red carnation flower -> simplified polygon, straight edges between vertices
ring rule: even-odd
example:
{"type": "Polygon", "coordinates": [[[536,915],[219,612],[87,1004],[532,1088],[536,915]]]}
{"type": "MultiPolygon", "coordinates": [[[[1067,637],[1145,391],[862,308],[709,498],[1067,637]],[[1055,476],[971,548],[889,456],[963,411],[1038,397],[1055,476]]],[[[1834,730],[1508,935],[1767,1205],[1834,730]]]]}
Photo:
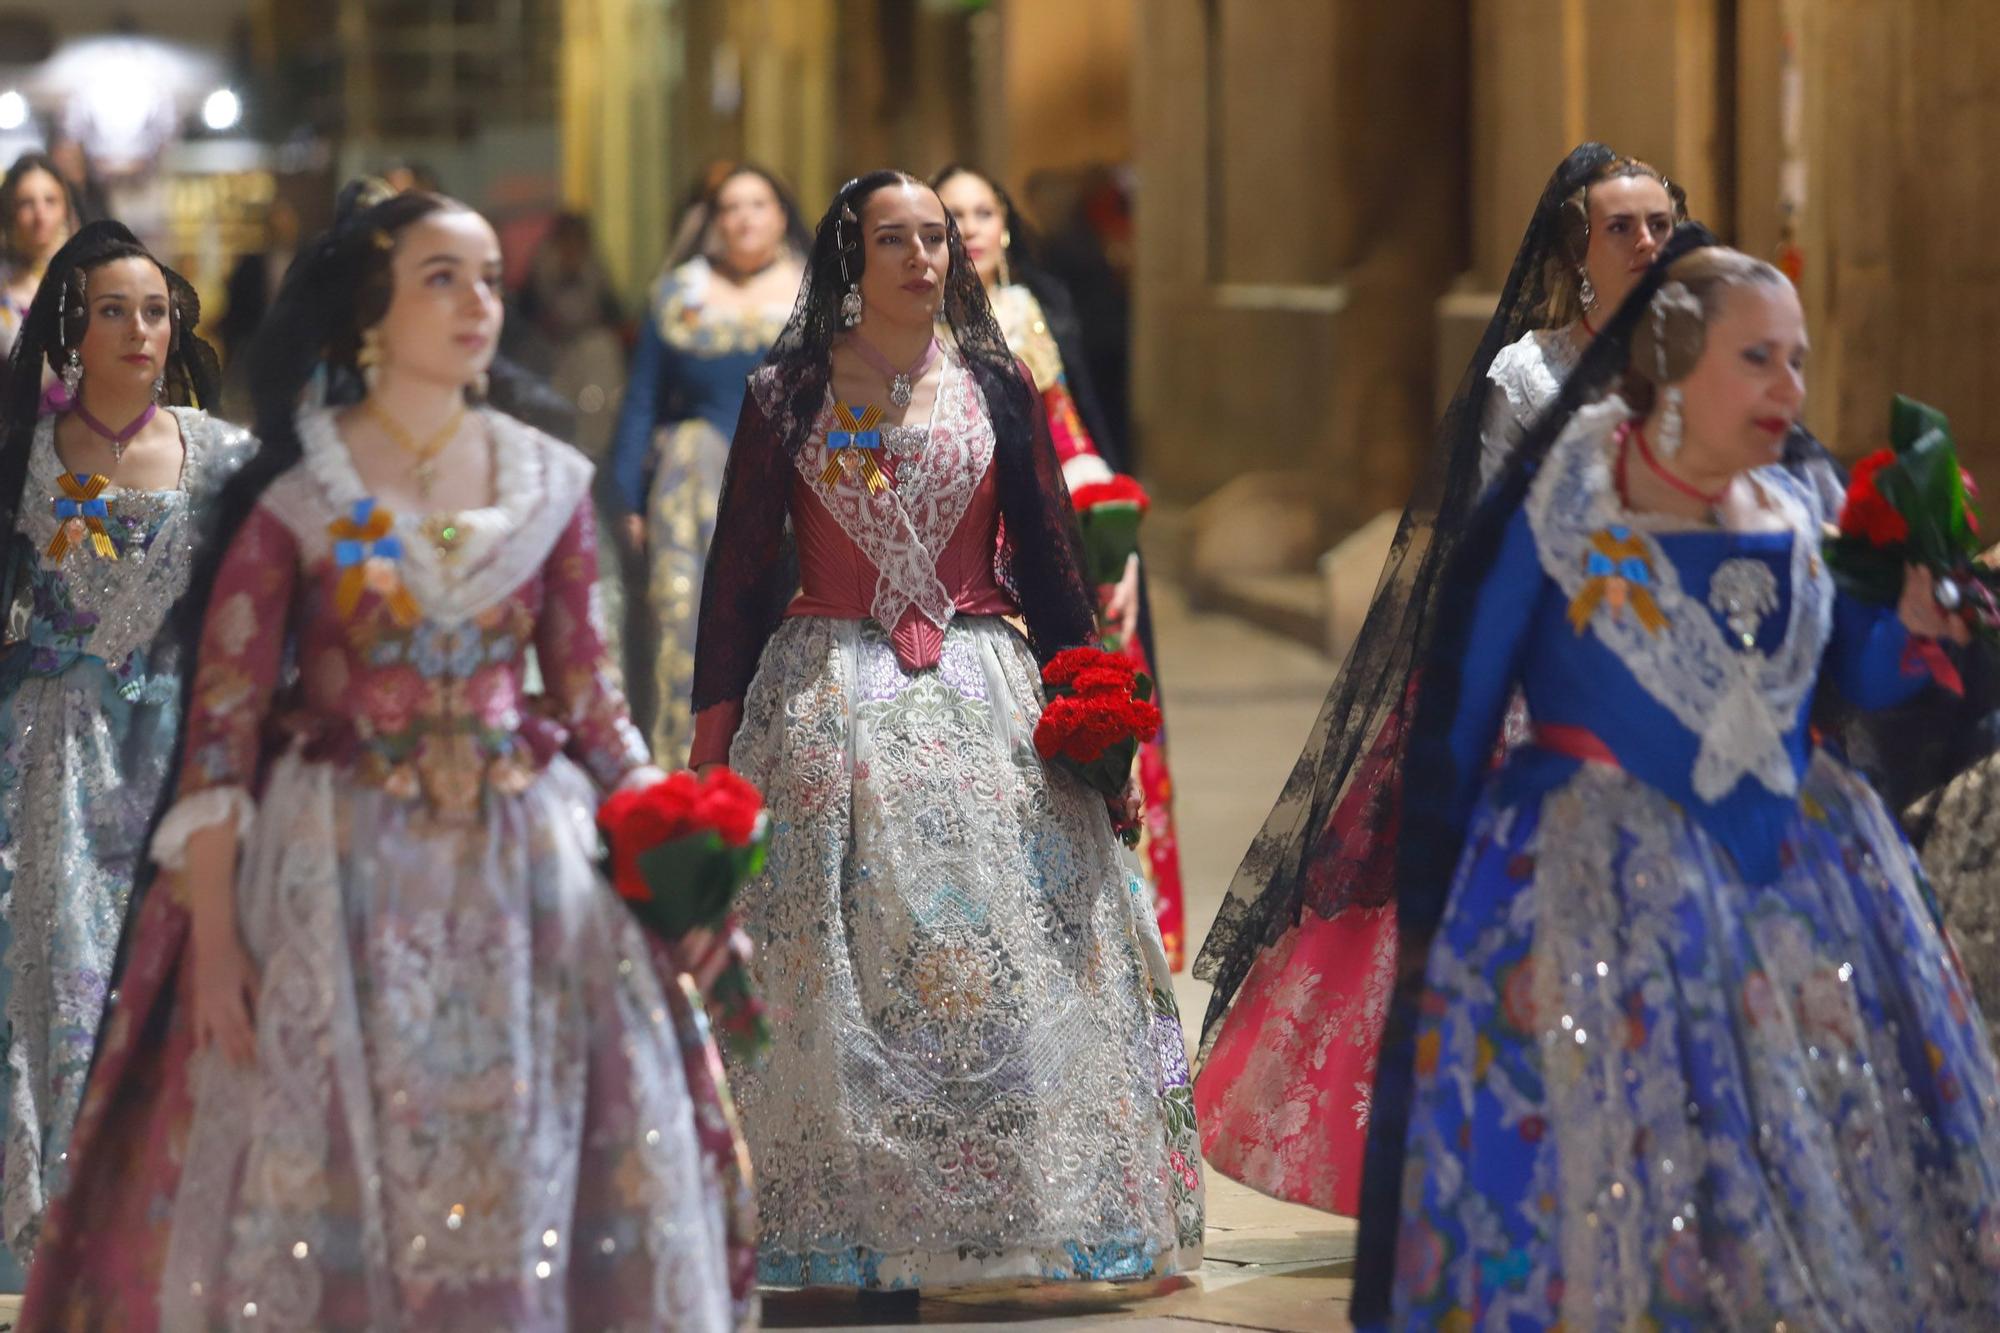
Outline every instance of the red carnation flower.
{"type": "Polygon", "coordinates": [[[1075,489],[1071,494],[1073,506],[1079,513],[1102,505],[1125,504],[1134,505],[1142,514],[1149,509],[1150,499],[1142,487],[1130,476],[1118,475],[1105,481],[1086,484],[1075,489]]]}
{"type": "Polygon", "coordinates": [[[1883,449],[1870,454],[1855,464],[1840,519],[1839,528],[1843,535],[1859,538],[1876,547],[1894,547],[1906,541],[1909,535],[1908,521],[1881,494],[1875,479],[1878,472],[1895,462],[1896,456],[1892,450],[1883,449]]]}

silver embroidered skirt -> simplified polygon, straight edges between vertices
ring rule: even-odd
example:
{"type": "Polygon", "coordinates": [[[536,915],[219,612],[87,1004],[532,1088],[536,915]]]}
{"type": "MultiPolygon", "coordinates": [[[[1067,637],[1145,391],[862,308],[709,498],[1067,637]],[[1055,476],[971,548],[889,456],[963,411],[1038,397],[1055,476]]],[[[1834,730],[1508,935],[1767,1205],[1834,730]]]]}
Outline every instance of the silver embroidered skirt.
{"type": "Polygon", "coordinates": [[[1041,704],[1036,663],[1020,635],[997,618],[960,618],[948,627],[938,668],[908,674],[874,622],[789,619],[766,648],[731,755],[734,766],[764,791],[775,822],[768,868],[743,899],[777,1042],[760,1069],[731,1071],[759,1185],[761,1280],[777,1286],[939,1287],[1000,1280],[1135,1279],[1167,1274],[1199,1262],[1203,1200],[1185,1050],[1157,930],[1137,871],[1115,839],[1100,798],[1041,762],[1031,743],[1041,704]]]}
{"type": "Polygon", "coordinates": [[[1622,771],[1589,763],[1545,793],[1513,798],[1505,775],[1482,798],[1429,964],[1418,1014],[1393,1326],[1400,1329],[1755,1329],[1984,1331],[2000,1326],[2000,1087],[1985,1030],[1939,932],[1909,846],[1873,791],[1846,766],[1816,754],[1781,839],[1781,870],[1770,884],[1744,882],[1727,853],[1672,800],[1622,771]]]}
{"type": "Polygon", "coordinates": [[[727,1270],[725,1198],[706,1163],[674,1023],[639,927],[595,871],[594,790],[575,765],[560,757],[520,796],[490,794],[479,821],[455,825],[292,753],[278,761],[244,845],[237,895],[241,931],[259,970],[256,1066],[244,1070],[203,1052],[192,1061],[192,1111],[178,1191],[159,1205],[170,1221],[159,1304],[164,1328],[635,1330],[723,1333],[736,1327],[727,1270]]]}
{"type": "Polygon", "coordinates": [[[1986,758],[1918,805],[1918,817],[1930,830],[1922,845],[1922,860],[1933,884],[1943,914],[1982,1011],[1991,1019],[2000,1017],[2000,756],[1986,758]]]}

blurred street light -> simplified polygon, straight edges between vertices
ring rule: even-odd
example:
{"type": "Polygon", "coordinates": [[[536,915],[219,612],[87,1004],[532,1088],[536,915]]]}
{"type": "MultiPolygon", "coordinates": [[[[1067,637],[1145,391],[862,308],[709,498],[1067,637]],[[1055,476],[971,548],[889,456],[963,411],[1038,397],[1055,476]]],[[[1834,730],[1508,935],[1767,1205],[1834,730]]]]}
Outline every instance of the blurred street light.
{"type": "Polygon", "coordinates": [[[29,109],[25,97],[17,90],[10,89],[0,93],[0,131],[11,131],[19,129],[28,121],[29,109]]]}
{"type": "Polygon", "coordinates": [[[221,132],[235,128],[241,120],[241,100],[234,91],[225,87],[211,92],[204,101],[202,112],[204,125],[211,131],[221,132]]]}

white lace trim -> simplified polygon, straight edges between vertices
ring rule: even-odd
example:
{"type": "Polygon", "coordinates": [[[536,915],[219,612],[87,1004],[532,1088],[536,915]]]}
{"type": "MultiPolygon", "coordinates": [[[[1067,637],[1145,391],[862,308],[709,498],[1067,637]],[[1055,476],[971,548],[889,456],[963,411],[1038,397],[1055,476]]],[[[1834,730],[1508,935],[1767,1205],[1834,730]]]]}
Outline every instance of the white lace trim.
{"type": "Polygon", "coordinates": [[[1691,782],[1701,800],[1719,802],[1747,774],[1781,796],[1795,795],[1799,779],[1784,737],[1795,728],[1830,633],[1832,583],[1817,555],[1820,539],[1815,504],[1780,467],[1760,469],[1753,475],[1791,533],[1791,612],[1783,639],[1773,655],[1731,646],[1706,606],[1682,590],[1676,568],[1654,538],[1637,525],[1616,499],[1609,459],[1611,434],[1631,412],[1617,397],[1580,411],[1531,486],[1526,506],[1542,567],[1572,600],[1589,580],[1584,567],[1594,533],[1613,527],[1628,529],[1645,548],[1653,579],[1653,595],[1668,624],[1654,634],[1633,614],[1600,609],[1589,621],[1592,632],[1618,657],[1642,688],[1701,741],[1691,782]]]}
{"type": "Polygon", "coordinates": [[[178,871],[185,869],[187,842],[196,833],[226,823],[232,824],[239,839],[246,836],[254,824],[257,806],[247,789],[235,785],[210,788],[178,799],[163,818],[154,834],[150,848],[151,859],[165,870],[178,871]]]}
{"type": "Polygon", "coordinates": [[[956,610],[951,594],[936,572],[937,559],[949,543],[993,457],[995,438],[973,380],[956,351],[947,347],[927,441],[919,453],[901,463],[895,485],[873,493],[856,480],[844,478],[829,491],[819,481],[830,459],[824,441],[834,422],[831,389],[805,446],[794,454],[794,463],[844,532],[878,569],[870,614],[884,629],[893,630],[912,606],[940,629],[948,625],[956,610]]]}
{"type": "MultiPolygon", "coordinates": [[[[395,528],[405,547],[399,567],[405,585],[427,619],[449,627],[472,619],[516,592],[541,565],[587,495],[594,470],[587,459],[570,447],[505,414],[485,409],[479,414],[493,437],[495,504],[451,515],[462,534],[451,556],[443,555],[422,530],[425,515],[396,514],[395,528]]],[[[297,416],[305,460],[270,486],[264,500],[295,535],[307,560],[322,558],[331,550],[327,527],[368,495],[328,409],[307,409],[297,416]]]]}
{"type": "Polygon", "coordinates": [[[1537,416],[1556,398],[1563,382],[1575,366],[1583,349],[1575,329],[1567,328],[1532,330],[1496,353],[1486,375],[1493,387],[1483,414],[1480,463],[1482,487],[1492,482],[1537,416]]]}

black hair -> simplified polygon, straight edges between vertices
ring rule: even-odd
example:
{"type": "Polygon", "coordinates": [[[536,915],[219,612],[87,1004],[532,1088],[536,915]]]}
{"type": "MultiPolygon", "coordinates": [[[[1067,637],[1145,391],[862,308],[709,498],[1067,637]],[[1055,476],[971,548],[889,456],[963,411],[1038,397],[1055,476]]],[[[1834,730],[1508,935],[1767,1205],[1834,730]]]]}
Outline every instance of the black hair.
{"type": "Polygon", "coordinates": [[[731,166],[700,194],[696,204],[701,220],[668,258],[668,267],[675,267],[700,255],[709,254],[713,239],[713,229],[722,191],[734,180],[746,176],[757,178],[769,187],[778,203],[784,219],[784,244],[795,254],[803,256],[811,245],[812,237],[793,194],[773,172],[755,163],[743,162],[731,166]]]}
{"type": "Polygon", "coordinates": [[[6,257],[9,262],[24,263],[28,257],[17,252],[14,245],[13,234],[16,194],[23,180],[35,171],[45,172],[57,182],[63,192],[71,228],[77,227],[81,217],[80,203],[75,189],[51,157],[45,153],[31,151],[18,156],[0,180],[0,238],[4,238],[6,257]]]}
{"type": "Polygon", "coordinates": [[[163,402],[174,405],[212,407],[220,387],[219,361],[211,346],[194,332],[201,315],[200,299],[191,285],[148,251],[128,228],[114,221],[98,221],[80,228],[54,255],[19,330],[9,358],[4,390],[0,395],[0,531],[13,532],[18,519],[33,438],[38,428],[44,369],[60,373],[71,351],[80,344],[88,317],[87,274],[106,264],[133,257],[157,266],[168,288],[172,332],[163,373],[163,402]]]}
{"type": "MultiPolygon", "coordinates": [[[[783,402],[774,422],[788,450],[795,452],[806,444],[831,377],[831,347],[845,329],[839,311],[849,285],[859,284],[866,262],[859,221],[869,199],[881,189],[907,185],[930,189],[922,180],[899,170],[880,169],[851,180],[838,191],[815,230],[793,316],[764,360],[774,371],[783,402]]],[[[940,204],[946,222],[948,261],[940,319],[982,391],[1000,450],[1027,450],[1033,437],[1033,413],[1040,409],[995,318],[956,225],[940,204]]]]}

